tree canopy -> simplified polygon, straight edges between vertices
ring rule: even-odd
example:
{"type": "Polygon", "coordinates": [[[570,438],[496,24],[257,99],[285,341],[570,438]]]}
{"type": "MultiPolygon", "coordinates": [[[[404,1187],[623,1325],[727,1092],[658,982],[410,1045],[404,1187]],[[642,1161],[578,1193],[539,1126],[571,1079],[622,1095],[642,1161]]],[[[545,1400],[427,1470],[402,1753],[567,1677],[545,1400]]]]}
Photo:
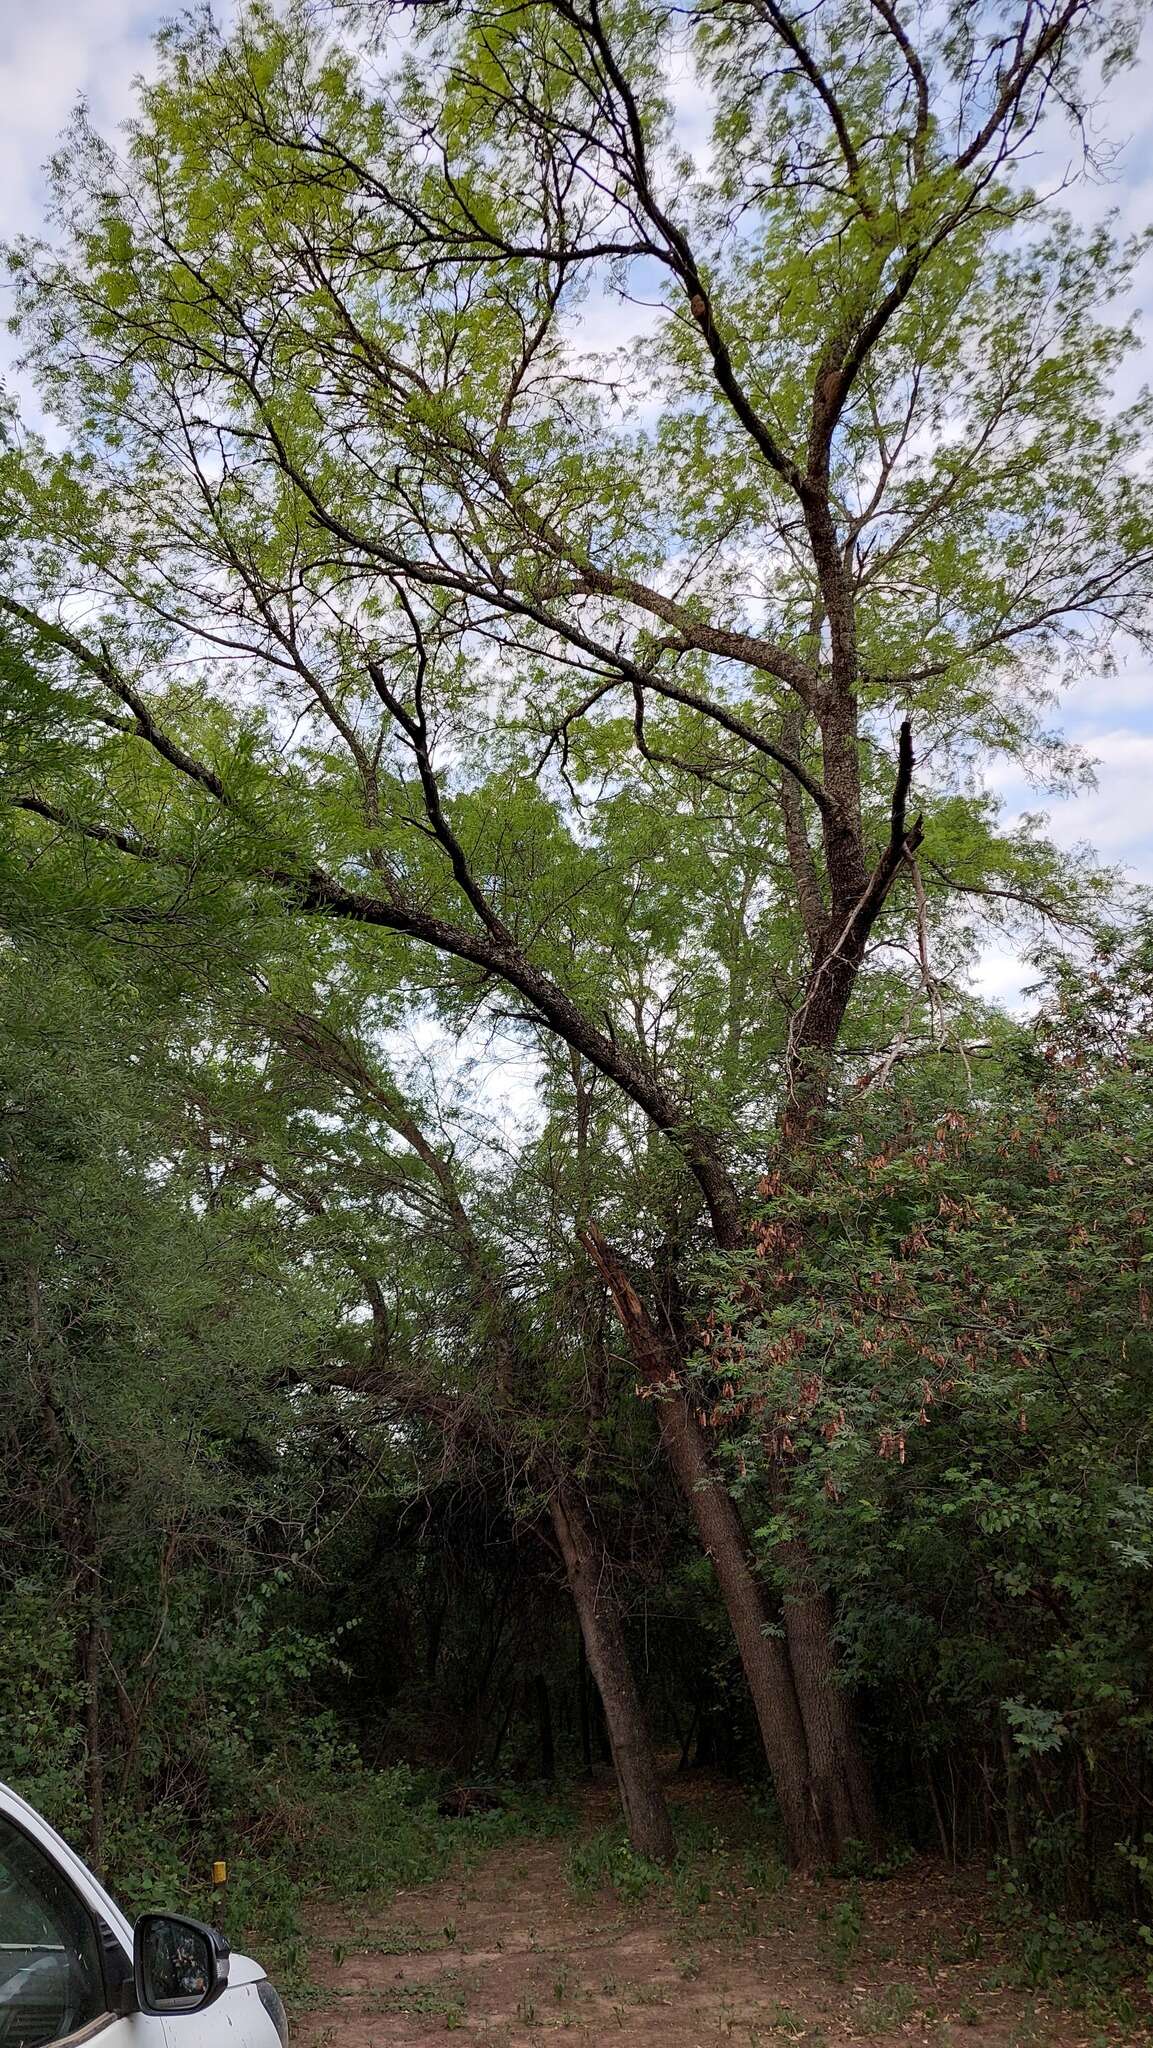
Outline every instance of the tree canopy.
{"type": "MultiPolygon", "coordinates": [[[[1116,395],[1136,342],[1127,296],[1143,244],[1077,220],[1028,179],[1036,140],[1063,123],[1075,154],[1093,80],[1132,62],[1143,8],[1065,0],[913,11],[884,0],[724,0],[712,7],[252,5],[228,31],[199,13],[169,28],[119,144],[77,116],[55,162],[46,236],[11,249],[19,331],[51,432],[11,431],[0,453],[6,839],[0,885],[13,990],[37,962],[97,1033],[50,1112],[46,1174],[30,1110],[12,1186],[29,1188],[22,1331],[53,1301],[59,1237],[93,1174],[119,1319],[87,1349],[68,1314],[42,1355],[66,1355],[85,1499],[100,1499],[104,1453],[85,1420],[115,1343],[138,1380],[198,1325],[180,1370],[267,1422],[259,1465],[258,1578],[287,1486],[296,1570],[327,1529],[360,1598],[399,1497],[423,1489],[446,1515],[494,1514],[521,1617],[571,1594],[635,1848],[660,1859],[672,1849],[650,1734],[718,1706],[770,1774],[789,1856],[810,1869],[876,1840],[895,1803],[871,1768],[879,1729],[894,1725],[934,1828],[1026,1852],[1025,1804],[1066,1798],[1065,1759],[1108,1744],[1113,1780],[1096,1821],[1078,1791],[1074,1827],[1091,1863],[1095,1828],[1135,1829],[1144,1767],[1146,1249],[1147,961],[1115,879],[999,810],[986,778],[1008,762],[1051,788],[1085,772],[1051,725],[1055,694],[1150,635],[1149,394],[1116,395]],[[971,968],[990,929],[1050,937],[1046,1023],[1026,1026],[976,999],[971,968]],[[630,1644],[638,1585],[680,1617],[692,1654],[645,1698],[630,1644]],[[999,1803],[944,1805],[942,1759],[980,1755],[999,1803]],[[319,1441],[335,1476],[303,1513],[298,1494],[319,1441]],[[392,1475],[373,1511],[346,1505],[363,1469],[392,1475]],[[950,1628],[942,1648],[941,1562],[952,1540],[950,1628]]],[[[90,1506],[66,1540],[91,1762],[104,1756],[97,1663],[116,1632],[91,1590],[110,1527],[90,1506]]],[[[205,1527],[250,1499],[220,1443],[205,1527]]],[[[423,1610],[429,1684],[442,1650],[423,1610]]]]}

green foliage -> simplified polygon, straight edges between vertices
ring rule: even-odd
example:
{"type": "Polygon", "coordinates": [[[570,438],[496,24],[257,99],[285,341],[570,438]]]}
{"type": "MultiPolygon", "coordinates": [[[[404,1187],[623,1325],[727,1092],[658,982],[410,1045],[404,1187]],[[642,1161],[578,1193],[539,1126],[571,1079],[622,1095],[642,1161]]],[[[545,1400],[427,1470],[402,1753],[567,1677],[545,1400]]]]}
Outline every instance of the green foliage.
{"type": "MultiPolygon", "coordinates": [[[[1145,1960],[1138,1935],[1113,1921],[1088,1920],[1044,1909],[1016,1872],[1002,1866],[993,1872],[1002,1923],[1009,1935],[1011,1961],[1004,1979],[1060,1998],[1107,2024],[1133,2030],[1146,2024],[1140,1995],[1133,1996],[1145,1960]]],[[[1150,1976],[1145,1972],[1145,1989],[1150,1989],[1150,1976]]]]}
{"type": "MultiPolygon", "coordinates": [[[[436,1787],[422,1782],[404,1765],[368,1771],[345,1743],[336,1756],[317,1751],[278,1759],[275,1768],[232,1769],[208,1817],[198,1823],[174,1810],[138,1816],[126,1811],[109,1844],[110,1879],[130,1911],[177,1905],[224,1925],[235,1940],[242,1937],[294,1984],[305,1980],[307,1951],[300,1906],[322,1895],[385,1905],[395,1892],[429,1883],[493,1845],[533,1831],[543,1823],[539,1805],[512,1799],[502,1813],[449,1821],[437,1814],[436,1787]],[[211,1862],[225,1853],[230,1875],[224,1893],[211,1887],[211,1862]]],[[[555,1813],[543,1824],[557,1826],[555,1813]]]]}
{"type": "Polygon", "coordinates": [[[19,1580],[7,1588],[0,1604],[6,1653],[0,1681],[0,1745],[7,1778],[40,1810],[50,1814],[66,1833],[79,1834],[87,1817],[80,1769],[83,1753],[81,1718],[83,1687],[76,1668],[75,1645],[68,1615],[54,1613],[53,1588],[19,1580]]]}
{"type": "MultiPolygon", "coordinates": [[[[791,1601],[813,1594],[886,1767],[892,1826],[951,1853],[1003,1847],[1035,1888],[1126,1909],[1142,1889],[1151,1629],[1149,951],[1103,930],[1116,882],[973,790],[1006,767],[1069,788],[1087,771],[1049,729],[1058,682],[1108,665],[1118,632],[1150,644],[1149,394],[1117,400],[1136,339],[1123,310],[1142,246],[1078,224],[1024,182],[1028,140],[1057,104],[1077,112],[1087,69],[1131,61],[1141,9],[1112,0],[1048,23],[981,4],[926,12],[922,60],[885,9],[821,0],[793,27],[778,8],[424,8],[408,40],[256,0],[227,31],[201,10],[166,28],[119,155],[78,115],[53,167],[50,237],[9,251],[21,336],[53,433],[0,446],[0,748],[9,826],[0,854],[0,1171],[4,1483],[0,1618],[20,1655],[0,1679],[0,1734],[36,1796],[149,1899],[244,1839],[232,1910],[291,1944],[298,1882],[362,1889],[440,1870],[448,1838],[394,1758],[525,1778],[534,1766],[529,1697],[566,1697],[562,1746],[594,1736],[546,1527],[561,1475],[588,1501],[624,1637],[640,1638],[655,1718],[739,1764],[753,1716],[711,1581],[651,1448],[660,1398],[685,1399],[743,1510],[787,1670],[791,1601]],[[1078,935],[1089,958],[1050,961],[1051,1014],[1030,1032],[975,1001],[966,977],[985,933],[1039,918],[1078,935]],[[580,1237],[594,1219],[613,1239],[665,1349],[660,1374],[623,1357],[580,1237]],[[634,342],[598,351],[580,323],[626,300],[652,309],[634,342]],[[689,151],[668,81],[694,78],[711,141],[689,151]]],[[[573,1883],[692,1903],[721,1852],[691,1841],[667,1878],[610,1833],[573,1854],[573,1883]]],[[[829,1923],[841,1969],[861,1935],[854,1890],[829,1923]]]]}
{"type": "Polygon", "coordinates": [[[706,1818],[698,1806],[679,1806],[673,1811],[677,1851],[671,1866],[659,1866],[634,1853],[620,1827],[604,1827],[574,1843],[567,1860],[567,1880],[576,1897],[589,1898],[602,1890],[611,1890],[621,1902],[640,1903],[653,1897],[665,1901],[691,1923],[700,1907],[720,1895],[740,1900],[741,1925],[750,1932],[760,1904],[784,1885],[788,1872],[775,1847],[769,1818],[752,1799],[725,1826],[706,1818]]]}
{"type": "Polygon", "coordinates": [[[826,1942],[832,1973],[838,1982],[844,1981],[858,1954],[865,1929],[865,1910],[858,1884],[854,1880],[835,1904],[818,1908],[818,1918],[825,1924],[826,1942]]]}
{"type": "Polygon", "coordinates": [[[906,1816],[930,1796],[937,1839],[978,1826],[958,1763],[992,1741],[999,1813],[1012,1853],[1041,1895],[1069,1904],[1088,1883],[1098,1904],[1118,1906],[1128,1893],[1117,1845],[1129,1833],[1128,1800],[1148,1739],[1148,1650],[1153,1622],[1149,1529],[1153,1499],[1143,1450],[1153,1371],[1150,1287],[1153,1137],[1146,939],[1105,945],[1087,977],[1058,968],[1052,1006],[945,1108],[936,1077],[845,1102],[818,1177],[802,1188],[769,1181],[756,1246],[705,1321],[709,1342],[696,1367],[701,1399],[712,1402],[750,1498],[767,1450],[779,1446],[796,1476],[789,1512],[765,1517],[758,1535],[770,1570],[782,1535],[803,1525],[840,1597],[840,1633],[848,1678],[870,1688],[879,1732],[901,1742],[906,1785],[894,1804],[906,1816]],[[787,1293],[757,1255],[761,1247],[800,1246],[797,1217],[811,1218],[787,1293]]]}
{"type": "Polygon", "coordinates": [[[636,1854],[618,1829],[609,1827],[601,1830],[575,1844],[569,1856],[567,1874],[570,1887],[578,1898],[590,1898],[599,1890],[610,1889],[625,1903],[637,1903],[648,1897],[667,1881],[667,1873],[659,1866],[636,1854]]]}

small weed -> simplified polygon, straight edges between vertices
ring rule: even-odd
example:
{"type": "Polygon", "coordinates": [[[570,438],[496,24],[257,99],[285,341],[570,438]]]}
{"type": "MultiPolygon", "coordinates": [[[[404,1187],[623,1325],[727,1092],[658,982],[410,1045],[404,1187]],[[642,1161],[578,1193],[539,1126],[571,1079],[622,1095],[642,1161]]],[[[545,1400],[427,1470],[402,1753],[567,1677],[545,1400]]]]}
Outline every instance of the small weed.
{"type": "Polygon", "coordinates": [[[700,1956],[694,1951],[689,1951],[680,1961],[678,1965],[678,1973],[683,1980],[692,1981],[700,1977],[703,1967],[700,1956]]]}
{"type": "Polygon", "coordinates": [[[578,1897],[589,1897],[599,1890],[609,1886],[622,1901],[633,1903],[642,1900],[662,1884],[666,1875],[659,1866],[636,1854],[615,1829],[605,1829],[575,1845],[569,1854],[567,1874],[569,1886],[578,1897]]]}
{"type": "Polygon", "coordinates": [[[762,1895],[770,1895],[783,1889],[788,1880],[787,1868],[775,1855],[760,1847],[746,1852],[742,1862],[743,1877],[746,1887],[762,1895]]]}
{"type": "Polygon", "coordinates": [[[916,1988],[907,1983],[896,1983],[885,1987],[880,1993],[860,1999],[853,2017],[858,2030],[866,2034],[877,2034],[899,2027],[912,2018],[920,2005],[916,1988]]]}
{"type": "Polygon", "coordinates": [[[639,2006],[655,2006],[664,2002],[663,1994],[659,1986],[637,1983],[632,1990],[631,1995],[633,2003],[639,2006]]]}
{"type": "Polygon", "coordinates": [[[790,2041],[799,2042],[803,2040],[806,2032],[806,2022],[793,2008],[778,2003],[773,2009],[768,2025],[771,2034],[784,2037],[790,2041]]]}
{"type": "Polygon", "coordinates": [[[431,1953],[437,1944],[414,1926],[396,1926],[370,1936],[367,1931],[333,1944],[331,1953],[334,1964],[338,1967],[349,1955],[366,1956],[386,1956],[431,1953]]]}
{"type": "Polygon", "coordinates": [[[448,2028],[459,2028],[464,2022],[465,2008],[459,1980],[447,1976],[434,1983],[374,1991],[366,2001],[375,2012],[410,2016],[443,2017],[448,2028]]]}
{"type": "Polygon", "coordinates": [[[827,1946],[833,1974],[837,1982],[842,1982],[860,1947],[864,1925],[864,1910],[858,1886],[854,1881],[843,1897],[831,1908],[823,1908],[819,1916],[827,1925],[827,1946]]]}
{"type": "Polygon", "coordinates": [[[736,1926],[740,1934],[746,1938],[754,1936],[759,1930],[759,1916],[755,1901],[745,1895],[739,1902],[736,1915],[736,1926]]]}

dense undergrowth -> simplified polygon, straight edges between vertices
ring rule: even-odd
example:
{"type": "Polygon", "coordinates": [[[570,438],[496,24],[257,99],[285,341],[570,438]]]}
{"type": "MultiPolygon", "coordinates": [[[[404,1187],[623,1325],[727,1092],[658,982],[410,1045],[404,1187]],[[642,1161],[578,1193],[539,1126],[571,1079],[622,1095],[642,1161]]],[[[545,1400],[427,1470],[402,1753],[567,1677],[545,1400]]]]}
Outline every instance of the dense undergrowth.
{"type": "Polygon", "coordinates": [[[235,1945],[252,1950],[286,1989],[301,1991],[307,1983],[309,1945],[303,1910],[322,1901],[387,1903],[396,1892],[423,1885],[470,1865],[484,1852],[512,1838],[562,1830],[571,1824],[572,1810],[566,1799],[525,1788],[507,1790],[492,1810],[449,1817],[437,1812],[444,1780],[400,1766],[368,1770],[345,1752],[334,1769],[318,1766],[289,1784],[256,1780],[246,1790],[259,1804],[224,1802],[209,1824],[198,1826],[164,1811],[126,1818],[109,1833],[108,1883],[130,1913],[162,1906],[186,1909],[221,1926],[235,1945]],[[213,1887],[212,1863],[228,1849],[226,1885],[213,1887]]]}

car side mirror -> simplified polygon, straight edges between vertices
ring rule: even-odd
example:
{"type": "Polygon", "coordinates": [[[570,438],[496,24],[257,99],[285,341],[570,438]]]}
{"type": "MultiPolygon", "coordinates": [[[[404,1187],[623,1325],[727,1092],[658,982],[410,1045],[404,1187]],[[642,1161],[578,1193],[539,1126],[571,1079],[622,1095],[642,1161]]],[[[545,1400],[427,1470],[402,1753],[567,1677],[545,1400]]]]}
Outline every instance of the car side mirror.
{"type": "Polygon", "coordinates": [[[175,2015],[199,2012],[214,2002],[227,1987],[229,1972],[229,1947],[223,1936],[208,1926],[182,1916],[148,1912],[137,1921],[134,1931],[133,1957],[136,1992],[140,2010],[150,2014],[175,2015]]]}

